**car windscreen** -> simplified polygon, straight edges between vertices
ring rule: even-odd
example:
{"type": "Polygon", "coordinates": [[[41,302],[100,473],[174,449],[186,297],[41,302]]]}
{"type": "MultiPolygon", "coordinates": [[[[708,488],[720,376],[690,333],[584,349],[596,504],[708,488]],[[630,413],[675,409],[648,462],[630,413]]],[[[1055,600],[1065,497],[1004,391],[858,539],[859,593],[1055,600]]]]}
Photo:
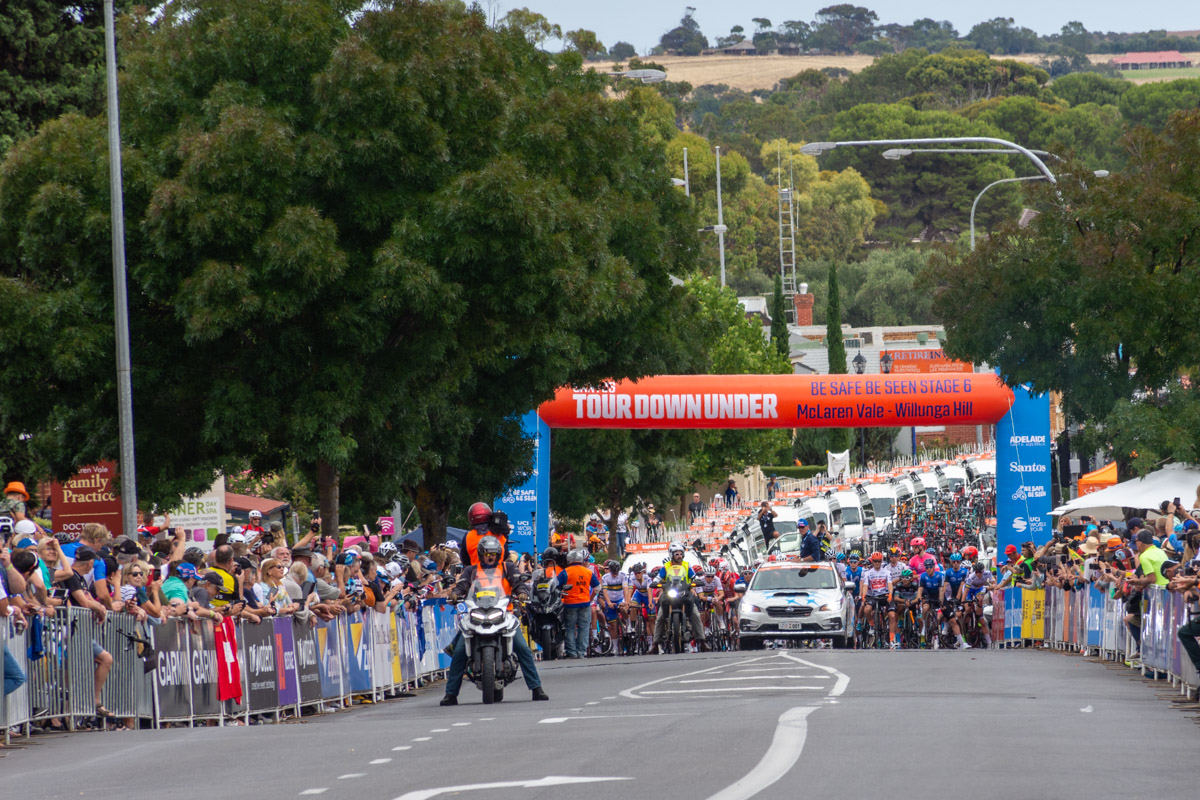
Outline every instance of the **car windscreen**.
{"type": "Polygon", "coordinates": [[[861,525],[862,521],[860,509],[854,506],[847,506],[840,509],[841,519],[839,524],[847,525],[861,525]]]}
{"type": "Polygon", "coordinates": [[[797,531],[798,529],[797,523],[793,521],[785,521],[775,520],[774,524],[777,531],[781,534],[793,533],[797,531]]]}
{"type": "Polygon", "coordinates": [[[796,569],[764,569],[757,572],[748,588],[752,591],[837,589],[837,581],[835,573],[827,568],[815,568],[807,569],[800,568],[796,569]]]}
{"type": "Polygon", "coordinates": [[[815,530],[817,523],[824,522],[828,527],[829,523],[829,515],[823,511],[813,512],[810,511],[806,517],[810,528],[815,530]]]}

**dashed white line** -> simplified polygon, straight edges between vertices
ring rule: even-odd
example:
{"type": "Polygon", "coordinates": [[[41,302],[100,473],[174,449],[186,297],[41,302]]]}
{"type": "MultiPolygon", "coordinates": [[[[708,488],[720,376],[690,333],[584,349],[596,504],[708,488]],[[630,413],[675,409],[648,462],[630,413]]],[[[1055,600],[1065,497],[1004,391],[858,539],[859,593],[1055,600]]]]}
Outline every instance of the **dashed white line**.
{"type": "Polygon", "coordinates": [[[301,795],[318,795],[328,791],[328,787],[324,788],[314,788],[305,790],[299,793],[301,795]]]}
{"type": "Polygon", "coordinates": [[[406,751],[411,749],[411,745],[406,745],[402,746],[393,747],[391,751],[406,751]]]}
{"type": "Polygon", "coordinates": [[[496,719],[497,718],[492,717],[490,718],[480,718],[480,721],[492,721],[496,719]]]}
{"type": "Polygon", "coordinates": [[[616,696],[608,696],[603,698],[603,700],[613,700],[617,699],[616,696]]]}
{"type": "Polygon", "coordinates": [[[452,727],[459,727],[468,726],[472,724],[473,723],[467,722],[455,722],[457,723],[452,723],[452,727]]]}
{"type": "Polygon", "coordinates": [[[430,733],[435,733],[448,732],[450,728],[441,728],[437,729],[431,729],[430,733]]]}
{"type": "Polygon", "coordinates": [[[353,778],[363,777],[366,773],[349,773],[338,776],[338,780],[355,779],[353,778]]]}
{"type": "Polygon", "coordinates": [[[426,736],[424,737],[415,737],[410,741],[417,742],[421,742],[430,741],[433,737],[426,736]]]}
{"type": "Polygon", "coordinates": [[[597,705],[600,703],[597,701],[594,701],[586,703],[587,706],[592,706],[597,705]]]}
{"type": "Polygon", "coordinates": [[[373,760],[368,763],[371,765],[379,765],[389,763],[394,759],[390,758],[379,758],[373,760]]]}

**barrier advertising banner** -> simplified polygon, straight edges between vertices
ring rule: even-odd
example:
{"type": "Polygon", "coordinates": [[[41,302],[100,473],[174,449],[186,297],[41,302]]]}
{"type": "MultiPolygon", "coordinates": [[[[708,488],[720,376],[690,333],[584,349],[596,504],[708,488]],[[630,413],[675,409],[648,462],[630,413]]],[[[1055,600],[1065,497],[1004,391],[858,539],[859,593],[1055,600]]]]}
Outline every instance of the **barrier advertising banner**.
{"type": "Polygon", "coordinates": [[[536,411],[530,411],[521,419],[524,434],[533,438],[532,470],[526,482],[511,489],[493,502],[493,510],[507,513],[512,530],[509,536],[509,548],[522,552],[539,552],[547,546],[549,541],[549,496],[550,444],[549,429],[536,411]]]}
{"type": "Polygon", "coordinates": [[[306,623],[294,619],[293,630],[293,637],[295,645],[297,676],[301,703],[316,702],[322,698],[321,678],[318,663],[315,629],[306,623]]]}
{"type": "Polygon", "coordinates": [[[249,624],[241,626],[246,663],[247,682],[249,689],[249,705],[252,712],[276,708],[279,704],[276,662],[277,657],[272,628],[268,621],[257,625],[249,624]]]}
{"type": "Polygon", "coordinates": [[[1090,647],[1101,647],[1103,633],[1102,626],[1102,620],[1104,609],[1104,594],[1093,586],[1088,586],[1087,591],[1087,628],[1085,644],[1090,647]]]}
{"type": "Polygon", "coordinates": [[[365,623],[361,612],[356,612],[347,618],[346,633],[346,647],[348,666],[348,683],[351,691],[366,693],[372,691],[371,672],[371,656],[370,652],[371,632],[369,624],[365,623]]]}
{"type": "Polygon", "coordinates": [[[1034,396],[1023,387],[1015,391],[1012,409],[996,424],[997,455],[996,460],[998,553],[1003,553],[1006,545],[1030,541],[1040,545],[1049,539],[1051,531],[1050,513],[1051,509],[1050,479],[1051,475],[1049,400],[1047,395],[1034,396]]]}
{"type": "Polygon", "coordinates": [[[1044,628],[1045,616],[1045,591],[1041,589],[1024,589],[1023,594],[1021,629],[1021,639],[1042,640],[1045,636],[1044,628]]]}
{"type": "Polygon", "coordinates": [[[339,620],[321,620],[314,629],[322,696],[326,699],[336,698],[343,695],[343,685],[346,669],[339,620]]]}
{"type": "Polygon", "coordinates": [[[189,629],[192,684],[192,713],[194,717],[215,716],[220,715],[218,664],[213,626],[210,621],[200,623],[199,630],[189,629]]]}
{"type": "Polygon", "coordinates": [[[191,685],[187,643],[179,634],[180,626],[178,622],[169,621],[153,628],[154,654],[155,662],[154,681],[159,719],[186,719],[191,713],[190,691],[191,685]]]}
{"type": "Polygon", "coordinates": [[[277,681],[280,705],[285,706],[296,705],[299,701],[299,694],[293,633],[293,619],[285,617],[273,619],[273,634],[276,659],[277,681]]]}
{"type": "Polygon", "coordinates": [[[891,374],[946,373],[972,372],[973,368],[972,364],[948,358],[941,348],[936,349],[916,349],[886,350],[885,352],[892,360],[891,374]]]}

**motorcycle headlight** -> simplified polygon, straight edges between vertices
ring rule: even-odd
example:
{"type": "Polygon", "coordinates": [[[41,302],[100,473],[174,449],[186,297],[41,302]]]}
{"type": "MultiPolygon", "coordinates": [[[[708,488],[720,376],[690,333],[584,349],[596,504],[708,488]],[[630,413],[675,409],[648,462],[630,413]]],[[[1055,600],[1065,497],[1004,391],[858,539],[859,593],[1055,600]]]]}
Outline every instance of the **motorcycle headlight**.
{"type": "Polygon", "coordinates": [[[674,599],[679,597],[679,591],[673,588],[669,589],[667,593],[670,598],[674,599]]]}
{"type": "Polygon", "coordinates": [[[476,624],[484,624],[487,619],[487,612],[483,609],[478,608],[470,610],[469,617],[470,621],[476,624]]]}
{"type": "Polygon", "coordinates": [[[504,610],[497,608],[487,610],[485,618],[488,623],[493,624],[497,623],[503,620],[504,616],[504,610]]]}

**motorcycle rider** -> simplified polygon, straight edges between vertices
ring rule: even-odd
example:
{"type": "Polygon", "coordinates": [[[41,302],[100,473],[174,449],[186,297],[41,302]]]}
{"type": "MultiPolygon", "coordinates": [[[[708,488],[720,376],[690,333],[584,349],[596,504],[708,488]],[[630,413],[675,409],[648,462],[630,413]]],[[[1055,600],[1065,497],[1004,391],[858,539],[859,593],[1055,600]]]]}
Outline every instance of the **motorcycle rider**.
{"type": "Polygon", "coordinates": [[[541,567],[533,573],[533,582],[536,583],[554,579],[565,569],[559,565],[559,551],[553,547],[548,547],[541,553],[541,567]]]}
{"type": "MultiPolygon", "coordinates": [[[[499,581],[508,597],[521,600],[527,593],[527,584],[514,563],[501,561],[504,548],[499,539],[493,536],[484,536],[477,541],[477,549],[481,565],[465,567],[450,597],[453,602],[466,596],[476,579],[499,581]]],[[[513,636],[513,650],[519,662],[525,683],[532,692],[532,700],[537,701],[550,699],[543,690],[531,650],[523,634],[513,636]]],[[[465,640],[460,636],[455,646],[447,677],[445,695],[439,705],[446,706],[457,705],[457,698],[467,666],[467,656],[465,640]]]]}
{"type": "MultiPolygon", "coordinates": [[[[684,562],[685,549],[682,543],[676,541],[669,544],[669,561],[652,573],[656,583],[679,578],[684,586],[690,590],[700,580],[693,569],[684,562]]],[[[686,638],[698,640],[706,650],[703,640],[704,629],[691,590],[685,597],[685,616],[691,629],[686,638]]],[[[666,635],[667,615],[662,607],[664,594],[660,592],[659,603],[659,610],[655,620],[654,645],[662,653],[666,635]]]]}

